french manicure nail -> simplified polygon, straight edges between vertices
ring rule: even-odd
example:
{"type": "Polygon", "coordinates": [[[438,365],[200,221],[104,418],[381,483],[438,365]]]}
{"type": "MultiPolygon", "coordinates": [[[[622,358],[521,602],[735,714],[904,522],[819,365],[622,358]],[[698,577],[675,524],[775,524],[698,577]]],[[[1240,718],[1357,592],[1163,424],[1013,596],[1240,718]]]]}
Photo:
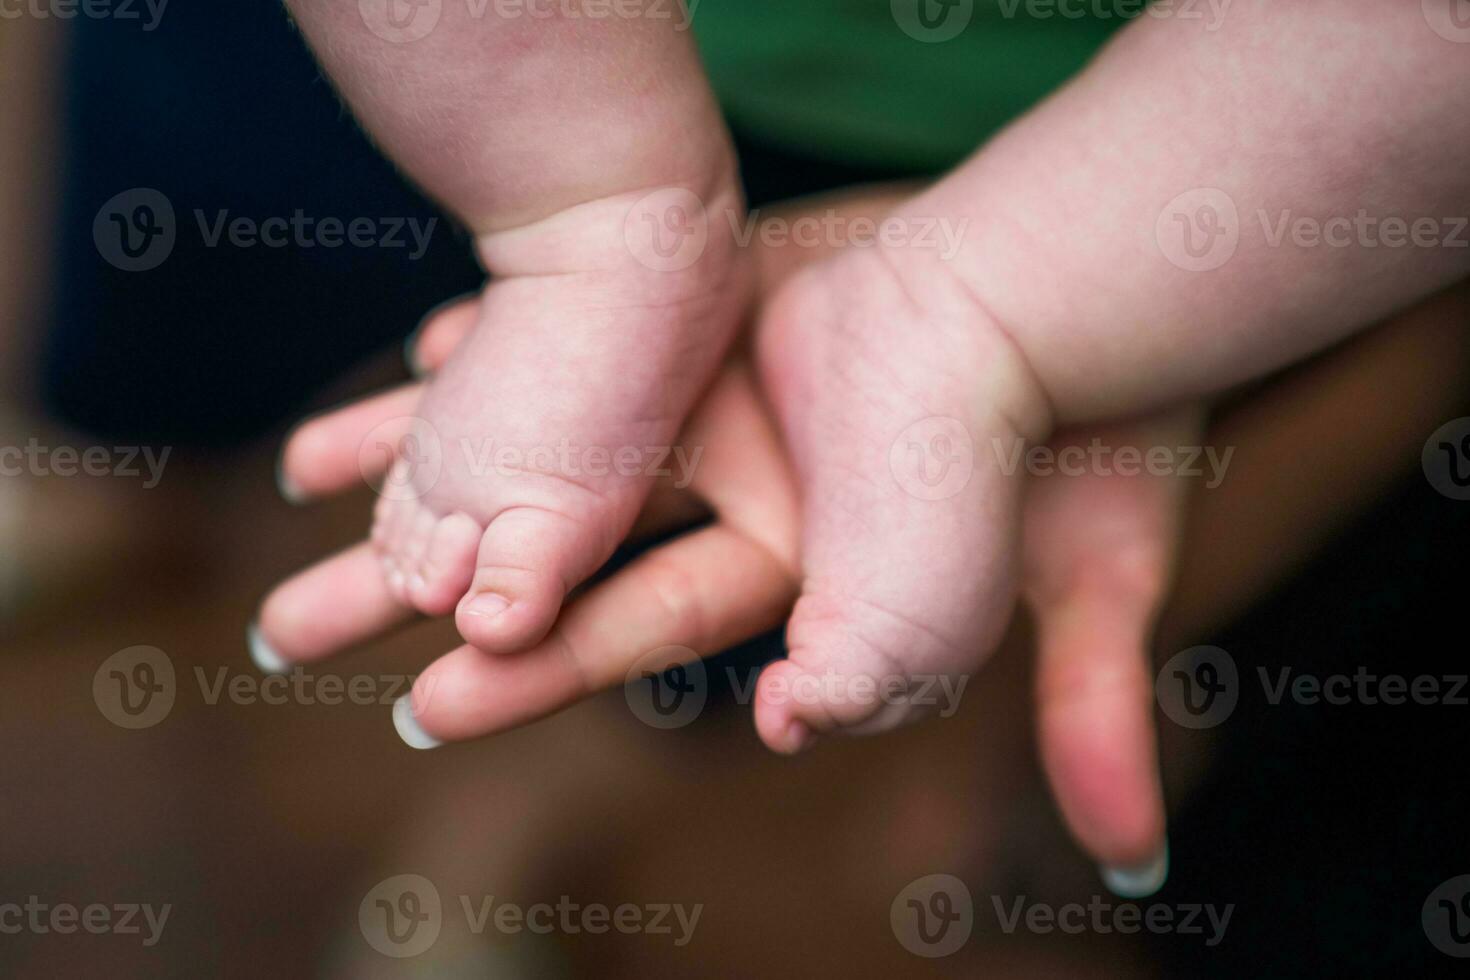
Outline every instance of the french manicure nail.
{"type": "Polygon", "coordinates": [[[441,746],[442,742],[425,732],[414,715],[410,695],[405,695],[395,701],[392,714],[395,728],[403,742],[414,749],[427,750],[441,746]]]}
{"type": "Polygon", "coordinates": [[[1104,865],[1100,867],[1100,875],[1107,888],[1117,896],[1131,899],[1148,897],[1158,891],[1167,880],[1169,869],[1169,849],[1166,841],[1159,854],[1149,861],[1133,866],[1114,866],[1104,865]]]}
{"type": "Polygon", "coordinates": [[[285,456],[283,451],[277,461],[276,468],[276,481],[278,490],[282,498],[293,505],[303,505],[307,500],[306,494],[291,481],[285,470],[285,456]]]}
{"type": "Polygon", "coordinates": [[[252,623],[247,628],[247,643],[253,662],[262,673],[269,675],[283,674],[289,671],[291,665],[274,650],[267,642],[256,624],[252,623]]]}
{"type": "Polygon", "coordinates": [[[409,372],[414,378],[423,379],[429,372],[418,357],[418,342],[423,330],[425,321],[423,321],[405,338],[403,350],[403,360],[409,372]]]}

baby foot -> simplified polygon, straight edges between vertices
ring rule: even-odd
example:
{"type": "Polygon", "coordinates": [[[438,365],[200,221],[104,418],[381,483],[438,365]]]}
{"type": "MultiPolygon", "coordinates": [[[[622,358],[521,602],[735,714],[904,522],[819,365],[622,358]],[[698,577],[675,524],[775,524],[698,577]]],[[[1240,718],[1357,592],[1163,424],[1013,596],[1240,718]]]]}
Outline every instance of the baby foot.
{"type": "Polygon", "coordinates": [[[757,691],[756,722],[763,741],[778,751],[797,751],[823,731],[869,732],[888,728],[957,696],[965,679],[997,643],[1009,620],[1017,587],[1022,468],[1003,465],[1018,442],[1044,439],[1050,412],[1017,347],[988,318],[933,253],[857,249],[797,274],[770,303],[759,327],[758,352],[765,385],[782,422],[803,493],[803,592],[787,628],[788,657],[763,671],[757,691]]]}
{"type": "Polygon", "coordinates": [[[658,473],[691,470],[698,457],[671,453],[682,423],[721,361],[745,307],[749,276],[724,213],[738,213],[739,199],[730,193],[703,203],[678,189],[606,199],[574,208],[538,224],[480,240],[486,266],[498,272],[479,302],[477,323],[426,391],[379,501],[371,536],[394,595],[429,615],[455,614],[465,640],[486,652],[510,652],[532,646],[548,632],[566,595],[604,563],[626,535],[658,473]]]}

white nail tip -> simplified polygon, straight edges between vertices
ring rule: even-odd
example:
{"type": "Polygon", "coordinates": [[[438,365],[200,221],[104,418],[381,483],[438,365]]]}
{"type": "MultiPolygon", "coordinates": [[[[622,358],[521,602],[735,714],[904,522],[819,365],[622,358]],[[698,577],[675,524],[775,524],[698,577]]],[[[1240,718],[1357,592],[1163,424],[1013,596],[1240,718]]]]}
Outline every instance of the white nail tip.
{"type": "Polygon", "coordinates": [[[1157,892],[1167,880],[1169,869],[1169,853],[1167,842],[1159,855],[1145,864],[1130,867],[1100,866],[1100,875],[1107,888],[1116,895],[1123,898],[1145,898],[1157,892]]]}
{"type": "Polygon", "coordinates": [[[276,476],[277,487],[280,495],[284,500],[293,505],[302,505],[306,500],[305,494],[290,480],[285,471],[284,464],[284,455],[277,461],[276,476]]]}
{"type": "Polygon", "coordinates": [[[423,323],[420,326],[414,329],[405,340],[403,351],[404,362],[411,375],[416,378],[423,378],[429,373],[419,360],[417,348],[419,338],[423,329],[423,323]]]}
{"type": "Polygon", "coordinates": [[[423,730],[413,713],[410,696],[403,696],[395,701],[392,714],[395,729],[402,740],[410,747],[422,750],[432,749],[444,744],[423,730]]]}
{"type": "Polygon", "coordinates": [[[252,623],[247,629],[247,643],[253,662],[261,672],[270,675],[288,673],[291,665],[280,656],[265,640],[258,627],[252,623]]]}

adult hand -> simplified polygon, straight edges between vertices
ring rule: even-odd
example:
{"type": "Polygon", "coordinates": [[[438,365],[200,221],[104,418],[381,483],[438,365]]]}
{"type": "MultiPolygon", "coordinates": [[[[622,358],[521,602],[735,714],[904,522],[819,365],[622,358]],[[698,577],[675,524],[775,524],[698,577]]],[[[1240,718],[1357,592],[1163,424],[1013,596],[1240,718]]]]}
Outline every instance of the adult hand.
{"type": "MultiPolygon", "coordinates": [[[[531,721],[626,680],[631,669],[664,670],[680,656],[709,656],[781,624],[797,594],[797,500],[777,436],[738,354],[696,412],[680,441],[687,452],[704,452],[686,491],[663,485],[651,498],[639,525],[644,533],[686,523],[706,508],[714,520],[648,552],[574,600],[545,641],[517,656],[491,656],[464,645],[438,659],[418,679],[410,700],[395,708],[395,721],[407,742],[422,747],[491,734],[531,721]]],[[[1170,477],[1089,474],[1036,479],[1027,506],[1024,538],[1026,595],[1037,618],[1041,649],[1037,685],[1043,756],[1066,818],[1083,845],[1107,865],[1137,869],[1114,883],[1137,891],[1158,886],[1164,819],[1151,718],[1147,639],[1167,586],[1177,534],[1183,483],[1170,477]]],[[[252,638],[257,661],[270,670],[318,660],[394,629],[415,615],[390,594],[366,542],[290,578],[266,599],[252,638]]],[[[366,475],[360,449],[367,437],[394,444],[406,432],[421,386],[408,385],[307,422],[290,437],[282,457],[282,479],[299,495],[313,499],[354,488],[366,475]]],[[[1172,445],[1199,426],[1200,413],[1183,411],[1101,430],[1058,434],[1053,449],[1099,437],[1110,447],[1172,445]]],[[[426,372],[444,363],[473,324],[472,305],[462,300],[431,313],[412,344],[412,358],[426,372]]],[[[833,248],[763,245],[756,235],[763,297],[800,265],[820,259],[833,248]]],[[[800,207],[880,216],[903,192],[884,188],[804,204],[800,207]]]]}

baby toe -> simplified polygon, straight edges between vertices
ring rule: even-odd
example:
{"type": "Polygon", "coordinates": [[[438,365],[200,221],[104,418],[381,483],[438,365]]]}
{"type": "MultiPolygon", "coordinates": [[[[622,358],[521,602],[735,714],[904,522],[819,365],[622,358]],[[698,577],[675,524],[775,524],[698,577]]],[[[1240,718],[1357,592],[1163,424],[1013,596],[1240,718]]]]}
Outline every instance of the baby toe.
{"type": "Polygon", "coordinates": [[[474,573],[476,557],[483,529],[477,522],[464,513],[457,512],[434,520],[425,540],[425,547],[409,577],[409,596],[414,606],[426,615],[438,617],[449,614],[469,588],[474,573]]]}
{"type": "Polygon", "coordinates": [[[821,733],[868,734],[887,730],[934,713],[952,714],[969,678],[953,668],[962,658],[953,646],[929,630],[865,601],[807,594],[797,605],[788,628],[789,656],[763,670],[756,689],[755,717],[758,736],[773,750],[788,754],[806,749],[821,733]]]}
{"type": "Polygon", "coordinates": [[[456,622],[465,641],[487,653],[510,653],[525,649],[542,640],[551,628],[571,585],[588,577],[607,557],[598,534],[590,534],[586,525],[558,513],[535,507],[517,507],[499,514],[486,529],[480,543],[471,587],[458,606],[456,622]]]}

